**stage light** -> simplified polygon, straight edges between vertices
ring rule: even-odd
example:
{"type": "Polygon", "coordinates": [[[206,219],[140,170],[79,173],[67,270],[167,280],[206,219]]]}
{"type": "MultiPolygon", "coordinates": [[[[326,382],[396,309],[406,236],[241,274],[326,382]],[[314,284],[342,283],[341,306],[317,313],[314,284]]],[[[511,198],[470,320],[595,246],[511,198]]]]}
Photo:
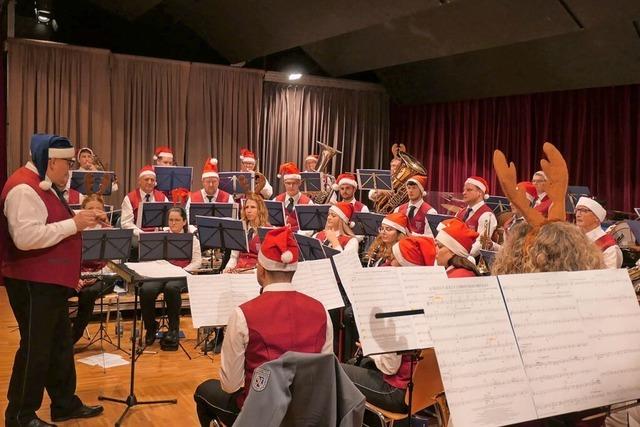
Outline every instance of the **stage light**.
{"type": "Polygon", "coordinates": [[[53,18],[53,14],[50,1],[44,0],[34,0],[34,7],[36,19],[38,23],[47,24],[51,23],[53,18]]]}
{"type": "Polygon", "coordinates": [[[288,78],[290,81],[299,80],[302,76],[302,74],[300,73],[290,73],[288,77],[288,78]]]}

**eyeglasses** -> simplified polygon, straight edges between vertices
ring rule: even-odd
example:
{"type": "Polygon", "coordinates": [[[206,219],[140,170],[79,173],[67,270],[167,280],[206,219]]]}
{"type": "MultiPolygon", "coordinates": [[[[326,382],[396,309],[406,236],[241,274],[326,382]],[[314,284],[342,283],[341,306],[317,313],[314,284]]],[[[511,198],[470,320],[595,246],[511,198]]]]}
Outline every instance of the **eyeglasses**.
{"type": "Polygon", "coordinates": [[[579,214],[577,213],[584,214],[591,213],[591,211],[589,209],[585,208],[577,208],[574,210],[574,214],[579,214]]]}
{"type": "Polygon", "coordinates": [[[395,231],[395,229],[391,227],[383,226],[381,226],[377,229],[378,233],[387,232],[391,232],[395,231]]]}

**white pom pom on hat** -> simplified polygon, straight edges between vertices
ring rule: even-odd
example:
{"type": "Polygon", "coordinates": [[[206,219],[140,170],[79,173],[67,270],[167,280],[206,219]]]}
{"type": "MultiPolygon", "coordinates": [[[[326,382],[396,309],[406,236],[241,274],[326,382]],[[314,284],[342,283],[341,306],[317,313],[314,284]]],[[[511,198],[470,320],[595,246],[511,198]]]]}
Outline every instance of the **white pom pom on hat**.
{"type": "Polygon", "coordinates": [[[284,251],[281,256],[281,261],[286,264],[288,264],[292,262],[293,258],[293,254],[291,251],[287,250],[288,251],[284,251]]]}
{"type": "Polygon", "coordinates": [[[209,164],[216,165],[218,164],[218,162],[217,158],[211,158],[209,162],[211,163],[209,164]]]}

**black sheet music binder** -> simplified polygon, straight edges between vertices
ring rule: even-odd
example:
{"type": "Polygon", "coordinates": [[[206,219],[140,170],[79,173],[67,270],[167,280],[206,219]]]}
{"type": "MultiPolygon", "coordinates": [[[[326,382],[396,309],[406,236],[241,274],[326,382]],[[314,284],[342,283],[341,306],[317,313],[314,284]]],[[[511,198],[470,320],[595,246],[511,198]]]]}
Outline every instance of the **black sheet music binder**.
{"type": "Polygon", "coordinates": [[[190,190],[191,188],[193,169],[192,167],[171,166],[154,166],[154,170],[156,174],[157,190],[168,193],[177,188],[183,188],[190,190]]]}
{"type": "Polygon", "coordinates": [[[309,261],[328,258],[327,257],[324,251],[322,243],[319,240],[296,233],[295,232],[294,237],[298,245],[300,252],[301,261],[309,261]]]}
{"type": "Polygon", "coordinates": [[[436,214],[427,214],[427,220],[430,228],[434,237],[437,236],[438,232],[437,228],[440,223],[445,220],[449,219],[454,218],[453,216],[436,214]]]}
{"type": "Polygon", "coordinates": [[[248,252],[248,247],[247,236],[242,221],[234,219],[196,216],[196,223],[198,227],[198,232],[202,249],[211,249],[220,248],[224,249],[237,250],[241,252],[248,252]]]}
{"type": "Polygon", "coordinates": [[[315,193],[323,191],[322,181],[320,172],[301,172],[301,191],[305,193],[315,193]]]}
{"type": "Polygon", "coordinates": [[[197,216],[219,217],[228,218],[234,218],[234,203],[222,203],[213,202],[209,203],[191,203],[189,206],[189,225],[195,225],[197,216]]]}
{"type": "Polygon", "coordinates": [[[237,171],[233,172],[219,172],[219,180],[220,178],[219,188],[230,194],[245,194],[254,191],[255,181],[255,174],[252,172],[242,172],[237,171]]]}
{"type": "Polygon", "coordinates": [[[357,169],[356,173],[358,181],[359,190],[385,190],[392,191],[392,182],[390,170],[370,169],[357,169]]]}
{"type": "Polygon", "coordinates": [[[319,231],[324,229],[326,224],[328,212],[331,205],[313,205],[310,204],[306,205],[295,205],[295,213],[298,219],[299,230],[308,230],[319,231]]]}
{"type": "Polygon", "coordinates": [[[380,227],[384,218],[384,215],[376,213],[368,212],[358,212],[353,215],[352,219],[355,224],[353,230],[354,234],[359,235],[374,236],[378,236],[378,230],[380,227]]]}
{"type": "Polygon", "coordinates": [[[268,221],[270,225],[275,226],[284,226],[286,221],[284,203],[279,201],[273,200],[266,200],[264,201],[268,211],[268,221]]]}
{"type": "Polygon", "coordinates": [[[170,202],[144,202],[140,204],[141,224],[141,228],[162,227],[168,227],[168,212],[174,205],[170,202]]]}
{"type": "Polygon", "coordinates": [[[139,238],[139,261],[144,261],[182,259],[191,259],[193,246],[193,233],[152,232],[148,233],[140,233],[139,238]]]}
{"type": "Polygon", "coordinates": [[[95,171],[73,170],[71,174],[70,188],[74,189],[84,195],[96,193],[106,196],[111,195],[112,189],[112,184],[114,180],[115,173],[112,171],[95,171]]]}
{"type": "Polygon", "coordinates": [[[82,231],[82,261],[88,261],[126,260],[129,256],[133,234],[133,229],[106,228],[105,229],[87,230],[82,231]]]}

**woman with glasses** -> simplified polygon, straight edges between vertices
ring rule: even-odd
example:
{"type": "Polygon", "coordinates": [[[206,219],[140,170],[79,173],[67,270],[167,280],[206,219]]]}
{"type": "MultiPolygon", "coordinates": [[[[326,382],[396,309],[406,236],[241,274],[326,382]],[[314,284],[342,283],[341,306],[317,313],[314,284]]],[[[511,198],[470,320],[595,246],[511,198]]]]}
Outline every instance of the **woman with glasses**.
{"type": "Polygon", "coordinates": [[[236,250],[232,251],[230,258],[224,270],[225,273],[230,273],[247,271],[256,268],[258,254],[260,247],[258,231],[259,227],[270,227],[268,220],[268,211],[262,197],[255,193],[248,193],[244,201],[241,216],[247,236],[248,246],[249,252],[240,252],[236,250]]]}
{"type": "Polygon", "coordinates": [[[392,248],[395,243],[407,236],[408,230],[408,217],[402,213],[391,213],[384,218],[378,230],[378,235],[370,246],[366,256],[367,260],[366,267],[390,266],[393,258],[392,248]]]}

